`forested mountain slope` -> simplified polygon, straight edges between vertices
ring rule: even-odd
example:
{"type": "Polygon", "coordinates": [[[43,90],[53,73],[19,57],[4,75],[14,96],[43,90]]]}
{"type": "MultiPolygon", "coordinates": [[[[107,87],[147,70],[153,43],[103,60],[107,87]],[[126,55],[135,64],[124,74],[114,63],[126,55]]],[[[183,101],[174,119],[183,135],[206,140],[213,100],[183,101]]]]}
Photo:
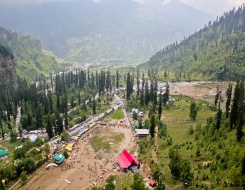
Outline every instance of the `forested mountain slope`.
{"type": "Polygon", "coordinates": [[[173,43],[157,53],[146,62],[143,66],[150,67],[160,67],[165,70],[174,71],[178,73],[201,73],[205,78],[227,80],[234,80],[238,78],[245,77],[245,7],[241,7],[236,10],[234,9],[217,18],[215,21],[211,22],[201,30],[197,32],[185,39],[180,43],[173,43]]]}
{"type": "Polygon", "coordinates": [[[2,27],[0,27],[0,43],[1,43],[5,46],[9,47],[13,53],[13,57],[14,57],[16,63],[16,67],[17,75],[22,78],[24,78],[29,81],[31,81],[35,80],[37,76],[47,75],[51,73],[53,71],[57,71],[59,68],[56,61],[55,62],[55,58],[45,54],[41,49],[41,46],[39,41],[27,35],[22,35],[15,32],[12,32],[7,30],[2,27]]]}
{"type": "MultiPolygon", "coordinates": [[[[17,77],[15,68],[15,64],[13,54],[9,48],[5,47],[0,43],[0,88],[2,92],[3,87],[4,88],[17,88],[17,77]]],[[[1,92],[0,93],[1,95],[1,92]]]]}
{"type": "Polygon", "coordinates": [[[51,2],[36,4],[22,4],[0,3],[0,25],[10,28],[12,30],[30,34],[39,39],[45,48],[52,51],[57,55],[67,59],[84,63],[112,63],[141,63],[147,60],[155,53],[173,41],[182,39],[183,37],[192,33],[197,29],[201,28],[209,20],[210,16],[202,12],[184,4],[176,0],[166,5],[162,5],[161,0],[152,7],[128,0],[104,0],[100,1],[84,0],[70,0],[72,1],[51,2]]]}

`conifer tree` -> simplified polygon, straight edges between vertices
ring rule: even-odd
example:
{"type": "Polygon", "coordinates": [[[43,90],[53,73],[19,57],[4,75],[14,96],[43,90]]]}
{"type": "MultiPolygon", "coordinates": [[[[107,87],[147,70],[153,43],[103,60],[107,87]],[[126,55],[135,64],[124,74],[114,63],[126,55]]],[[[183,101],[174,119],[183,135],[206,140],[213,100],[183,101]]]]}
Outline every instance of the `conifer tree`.
{"type": "Polygon", "coordinates": [[[244,135],[243,129],[244,121],[244,82],[242,82],[244,81],[240,82],[239,93],[239,98],[238,111],[237,126],[236,130],[237,128],[236,134],[237,140],[239,143],[244,135]]]}
{"type": "Polygon", "coordinates": [[[151,115],[150,120],[150,132],[151,138],[154,138],[155,134],[155,125],[156,127],[155,115],[151,115]]]}
{"type": "Polygon", "coordinates": [[[137,84],[137,95],[141,94],[140,93],[140,89],[139,84],[140,86],[139,75],[139,69],[137,69],[137,78],[136,76],[137,84]]]}
{"type": "Polygon", "coordinates": [[[96,113],[96,102],[93,98],[93,107],[92,105],[93,115],[97,114],[96,113]]]}
{"type": "Polygon", "coordinates": [[[197,115],[197,111],[198,111],[196,102],[192,101],[190,107],[190,111],[189,116],[192,120],[196,120],[197,115]]]}
{"type": "Polygon", "coordinates": [[[51,117],[50,113],[48,113],[46,123],[47,123],[46,130],[47,133],[50,140],[54,135],[53,134],[52,124],[51,117]]]}
{"type": "Polygon", "coordinates": [[[159,120],[161,120],[162,110],[162,96],[160,93],[159,103],[158,112],[158,116],[159,120]]]}
{"type": "Polygon", "coordinates": [[[230,116],[230,129],[232,129],[235,124],[235,127],[237,123],[238,109],[238,105],[240,93],[240,83],[241,82],[237,81],[234,92],[234,96],[232,102],[232,106],[230,116]]]}
{"type": "Polygon", "coordinates": [[[228,88],[226,92],[227,101],[226,102],[226,118],[228,118],[230,114],[230,108],[231,102],[232,88],[232,84],[229,84],[228,88]]]}
{"type": "Polygon", "coordinates": [[[116,87],[118,90],[119,86],[119,73],[117,69],[116,74],[116,87]]]}
{"type": "Polygon", "coordinates": [[[148,82],[146,79],[145,86],[145,105],[149,105],[148,104],[150,100],[150,98],[149,87],[148,82]]]}
{"type": "Polygon", "coordinates": [[[126,96],[127,100],[130,100],[131,91],[131,87],[132,83],[131,82],[130,74],[128,71],[127,75],[126,88],[126,96]]]}
{"type": "Polygon", "coordinates": [[[143,72],[142,77],[142,85],[141,90],[143,91],[145,84],[145,76],[144,78],[145,74],[143,72]]]}
{"type": "Polygon", "coordinates": [[[220,128],[221,123],[222,111],[220,104],[220,100],[219,102],[218,109],[216,117],[216,129],[219,130],[220,128]]]}
{"type": "Polygon", "coordinates": [[[144,93],[142,89],[140,92],[140,106],[143,107],[144,105],[144,93]]]}

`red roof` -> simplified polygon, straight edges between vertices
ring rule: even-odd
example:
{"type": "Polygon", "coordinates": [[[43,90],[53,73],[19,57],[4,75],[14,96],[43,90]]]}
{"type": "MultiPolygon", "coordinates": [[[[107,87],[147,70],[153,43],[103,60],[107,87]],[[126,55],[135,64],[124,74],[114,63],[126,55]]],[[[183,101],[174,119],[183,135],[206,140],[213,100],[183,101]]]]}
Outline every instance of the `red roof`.
{"type": "Polygon", "coordinates": [[[156,184],[154,180],[150,180],[149,185],[150,183],[150,187],[151,186],[157,185],[156,184]]]}
{"type": "Polygon", "coordinates": [[[139,162],[134,156],[134,155],[128,153],[127,150],[124,149],[124,150],[121,154],[117,159],[117,160],[121,166],[123,168],[127,168],[133,164],[133,163],[137,165],[139,164],[139,162]]]}

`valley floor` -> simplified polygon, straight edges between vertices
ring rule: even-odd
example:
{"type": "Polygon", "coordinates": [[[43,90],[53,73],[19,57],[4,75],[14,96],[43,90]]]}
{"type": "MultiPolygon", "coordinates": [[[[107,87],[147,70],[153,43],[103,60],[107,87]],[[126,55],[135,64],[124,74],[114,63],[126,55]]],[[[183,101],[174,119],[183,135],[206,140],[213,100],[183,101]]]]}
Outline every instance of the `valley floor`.
{"type": "Polygon", "coordinates": [[[44,169],[35,175],[31,181],[28,184],[21,188],[25,190],[30,189],[35,190],[42,189],[40,190],[67,189],[91,189],[96,182],[97,187],[103,185],[103,180],[112,175],[121,173],[118,171],[116,157],[118,157],[122,150],[126,148],[126,149],[131,150],[135,146],[134,139],[131,129],[121,126],[107,127],[99,125],[91,131],[85,138],[79,140],[73,151],[68,159],[58,167],[51,168],[48,170],[44,169]],[[122,141],[119,145],[112,145],[115,151],[110,152],[98,151],[100,152],[95,152],[90,143],[90,139],[95,135],[100,134],[104,135],[108,137],[116,133],[121,133],[125,136],[122,141]]]}

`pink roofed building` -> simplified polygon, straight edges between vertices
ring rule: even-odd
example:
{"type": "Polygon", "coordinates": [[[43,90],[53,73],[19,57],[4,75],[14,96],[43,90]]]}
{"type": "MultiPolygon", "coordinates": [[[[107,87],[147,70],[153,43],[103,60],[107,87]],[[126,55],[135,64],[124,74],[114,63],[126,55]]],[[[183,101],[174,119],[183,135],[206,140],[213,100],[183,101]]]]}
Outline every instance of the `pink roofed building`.
{"type": "Polygon", "coordinates": [[[140,163],[135,156],[129,153],[128,152],[125,148],[123,151],[117,159],[118,162],[121,168],[125,170],[130,168],[132,166],[139,166],[140,163]]]}
{"type": "Polygon", "coordinates": [[[156,186],[156,182],[154,180],[150,180],[149,184],[151,187],[155,187],[156,186]]]}

